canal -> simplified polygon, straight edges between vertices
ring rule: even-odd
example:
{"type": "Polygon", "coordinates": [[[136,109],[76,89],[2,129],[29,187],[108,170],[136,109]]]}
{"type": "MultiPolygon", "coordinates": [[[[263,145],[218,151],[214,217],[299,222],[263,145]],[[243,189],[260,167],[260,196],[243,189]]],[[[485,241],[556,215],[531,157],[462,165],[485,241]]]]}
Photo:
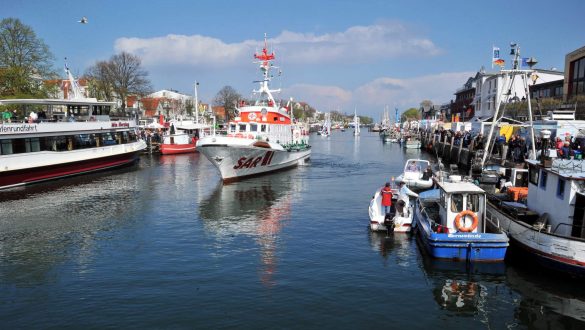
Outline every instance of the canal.
{"type": "Polygon", "coordinates": [[[311,136],[312,162],[307,166],[222,186],[215,168],[200,154],[167,156],[143,155],[139,164],[130,168],[56,181],[0,193],[0,327],[4,329],[27,328],[238,328],[263,329],[286,328],[366,328],[533,329],[583,329],[585,325],[585,288],[581,282],[563,280],[513,260],[505,264],[467,269],[459,263],[429,261],[420,251],[414,237],[371,233],[368,227],[368,203],[377,189],[400,173],[407,158],[432,158],[419,150],[404,150],[396,144],[384,144],[377,134],[365,132],[355,139],[351,132],[334,131],[331,137],[311,136]]]}

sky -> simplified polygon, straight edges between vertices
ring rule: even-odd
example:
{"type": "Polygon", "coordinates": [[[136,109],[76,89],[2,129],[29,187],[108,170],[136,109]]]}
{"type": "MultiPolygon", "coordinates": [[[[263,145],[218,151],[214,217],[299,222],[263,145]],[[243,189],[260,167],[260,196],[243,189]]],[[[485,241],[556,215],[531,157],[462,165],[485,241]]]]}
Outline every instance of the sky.
{"type": "Polygon", "coordinates": [[[498,46],[508,63],[510,42],[519,44],[522,57],[535,57],[539,63],[534,68],[564,70],[564,55],[585,45],[585,0],[560,0],[556,2],[533,0],[528,3],[517,1],[490,1],[450,0],[438,1],[406,0],[282,0],[262,1],[226,0],[151,0],[147,1],[123,0],[0,0],[0,19],[12,17],[31,27],[49,47],[55,58],[55,68],[62,72],[65,57],[74,75],[81,75],[93,64],[125,51],[140,56],[154,90],[171,89],[193,96],[195,83],[199,81],[198,98],[209,104],[222,87],[230,86],[248,99],[261,74],[253,60],[253,53],[262,49],[264,36],[268,35],[268,47],[276,53],[275,64],[282,73],[272,80],[271,88],[283,90],[276,98],[304,101],[322,112],[334,110],[368,116],[378,120],[386,107],[393,113],[395,108],[402,112],[428,99],[438,106],[455,98],[454,93],[483,67],[489,72],[497,72],[491,65],[492,47],[498,46]],[[88,18],[88,24],[77,23],[84,15],[88,18]]]}

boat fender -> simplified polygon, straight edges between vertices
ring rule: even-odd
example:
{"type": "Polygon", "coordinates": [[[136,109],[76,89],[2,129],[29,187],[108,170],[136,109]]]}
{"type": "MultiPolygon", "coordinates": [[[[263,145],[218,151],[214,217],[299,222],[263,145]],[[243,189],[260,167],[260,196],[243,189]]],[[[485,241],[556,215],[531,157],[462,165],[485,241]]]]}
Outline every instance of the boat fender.
{"type": "Polygon", "coordinates": [[[471,232],[477,228],[478,224],[478,218],[477,214],[470,210],[465,210],[461,212],[455,217],[455,226],[459,232],[471,232]],[[461,220],[467,215],[469,215],[473,217],[473,221],[470,227],[465,227],[461,220]]]}

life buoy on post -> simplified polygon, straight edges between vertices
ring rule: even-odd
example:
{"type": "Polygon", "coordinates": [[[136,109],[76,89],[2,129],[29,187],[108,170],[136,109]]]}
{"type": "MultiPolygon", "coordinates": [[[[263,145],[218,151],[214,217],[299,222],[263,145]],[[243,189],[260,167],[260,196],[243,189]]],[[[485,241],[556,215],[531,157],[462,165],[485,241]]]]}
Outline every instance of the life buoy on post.
{"type": "Polygon", "coordinates": [[[465,210],[461,212],[455,217],[455,226],[459,232],[471,232],[477,228],[478,224],[478,218],[477,214],[470,210],[465,210]],[[465,218],[466,214],[472,216],[473,220],[471,226],[467,227],[464,226],[464,221],[460,221],[465,218]]]}

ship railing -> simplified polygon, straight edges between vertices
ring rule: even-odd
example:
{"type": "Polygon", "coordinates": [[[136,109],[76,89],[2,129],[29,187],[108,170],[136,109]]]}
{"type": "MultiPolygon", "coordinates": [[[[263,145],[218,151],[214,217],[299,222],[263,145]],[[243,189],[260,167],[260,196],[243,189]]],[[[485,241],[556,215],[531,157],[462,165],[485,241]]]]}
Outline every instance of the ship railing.
{"type": "MultiPolygon", "coordinates": [[[[558,223],[552,231],[551,233],[559,235],[561,234],[557,234],[557,229],[558,231],[559,227],[566,226],[570,227],[572,232],[575,229],[581,229],[581,233],[585,225],[577,225],[570,223],[558,223]]],[[[572,236],[570,235],[560,235],[563,236],[572,236]]],[[[574,237],[577,238],[581,238],[579,237],[574,237]]]]}

